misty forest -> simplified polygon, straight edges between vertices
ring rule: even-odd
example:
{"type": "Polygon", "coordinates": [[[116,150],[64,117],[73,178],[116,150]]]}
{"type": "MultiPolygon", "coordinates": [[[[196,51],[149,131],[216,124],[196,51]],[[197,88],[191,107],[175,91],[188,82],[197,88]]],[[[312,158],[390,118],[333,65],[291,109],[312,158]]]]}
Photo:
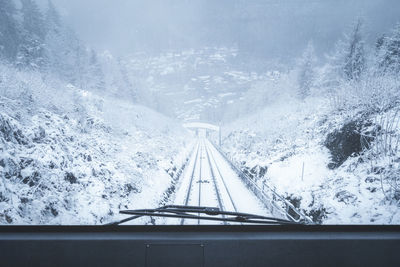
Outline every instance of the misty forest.
{"type": "MultiPolygon", "coordinates": [[[[295,212],[315,224],[400,224],[400,2],[393,0],[305,1],[285,0],[203,0],[100,1],[56,0],[0,0],[0,224],[106,224],[121,218],[120,210],[157,207],[168,204],[215,206],[228,210],[294,217],[295,212]]],[[[141,218],[138,224],[174,223],[169,220],[141,218]]]]}

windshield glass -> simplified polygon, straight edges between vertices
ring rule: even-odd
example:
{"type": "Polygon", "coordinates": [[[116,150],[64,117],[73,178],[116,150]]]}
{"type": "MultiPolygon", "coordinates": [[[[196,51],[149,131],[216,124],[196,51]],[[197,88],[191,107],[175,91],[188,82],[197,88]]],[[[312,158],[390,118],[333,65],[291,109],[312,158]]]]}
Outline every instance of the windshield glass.
{"type": "Polygon", "coordinates": [[[281,224],[295,223],[314,224],[399,224],[400,170],[400,1],[394,0],[245,0],[137,0],[0,0],[0,225],[76,225],[127,224],[237,224],[254,223],[281,224]]]}

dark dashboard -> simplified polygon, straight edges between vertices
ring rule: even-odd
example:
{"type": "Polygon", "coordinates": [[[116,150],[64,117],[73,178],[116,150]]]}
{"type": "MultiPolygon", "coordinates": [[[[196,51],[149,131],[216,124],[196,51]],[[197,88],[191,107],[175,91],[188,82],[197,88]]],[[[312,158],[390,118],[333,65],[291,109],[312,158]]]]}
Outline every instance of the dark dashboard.
{"type": "Polygon", "coordinates": [[[317,266],[400,266],[400,226],[327,226],[305,225],[276,225],[268,226],[260,225],[182,226],[169,226],[164,226],[0,226],[0,252],[1,266],[146,266],[317,266]]]}

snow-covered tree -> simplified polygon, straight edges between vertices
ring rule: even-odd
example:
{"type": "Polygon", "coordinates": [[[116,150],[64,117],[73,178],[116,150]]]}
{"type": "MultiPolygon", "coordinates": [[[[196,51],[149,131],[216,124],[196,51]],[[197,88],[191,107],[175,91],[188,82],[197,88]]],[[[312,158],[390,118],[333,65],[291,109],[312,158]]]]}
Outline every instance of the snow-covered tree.
{"type": "Polygon", "coordinates": [[[384,43],[385,45],[386,35],[384,34],[380,36],[377,40],[375,44],[375,49],[378,55],[379,51],[381,51],[382,50],[384,43]]]}
{"type": "MultiPolygon", "coordinates": [[[[129,71],[128,64],[127,62],[120,58],[115,58],[112,54],[107,51],[104,51],[99,58],[104,74],[105,86],[107,89],[108,93],[117,97],[122,97],[131,101],[137,101],[138,95],[134,84],[132,79],[132,75],[129,71]]],[[[152,99],[152,96],[147,95],[146,98],[152,99]]]]}
{"type": "Polygon", "coordinates": [[[349,81],[353,80],[358,81],[363,73],[365,69],[366,60],[365,57],[364,41],[363,36],[363,25],[362,20],[359,19],[354,25],[353,29],[349,34],[345,34],[344,40],[339,40],[336,44],[334,53],[329,57],[332,71],[334,71],[339,78],[349,81]]]}
{"type": "Polygon", "coordinates": [[[103,91],[105,90],[105,85],[104,74],[96,53],[93,49],[91,49],[89,54],[90,54],[89,58],[88,67],[88,71],[87,76],[88,74],[87,81],[87,85],[89,89],[93,89],[103,91]]]}
{"type": "Polygon", "coordinates": [[[299,61],[298,85],[298,95],[301,99],[305,99],[310,93],[310,90],[313,85],[315,77],[315,72],[314,68],[315,68],[316,59],[314,47],[312,42],[309,42],[302,56],[299,61]]]}
{"type": "Polygon", "coordinates": [[[23,20],[22,24],[24,29],[32,36],[40,40],[44,40],[44,39],[46,32],[45,24],[43,16],[38,6],[35,1],[31,0],[21,0],[22,6],[21,11],[23,16],[23,20]]]}
{"type": "Polygon", "coordinates": [[[18,52],[16,65],[21,68],[25,68],[24,67],[33,69],[37,69],[44,65],[43,50],[44,49],[43,42],[42,44],[39,40],[27,37],[24,37],[24,40],[19,47],[18,52]]]}
{"type": "Polygon", "coordinates": [[[344,69],[343,69],[345,77],[349,80],[359,80],[365,68],[365,57],[364,42],[362,34],[363,34],[363,22],[359,19],[356,23],[351,34],[347,38],[346,42],[347,48],[345,52],[344,65],[344,69]]]}
{"type": "Polygon", "coordinates": [[[395,73],[400,73],[400,23],[398,23],[392,31],[391,35],[382,39],[380,49],[378,55],[378,59],[379,65],[383,71],[389,71],[395,73]]]}
{"type": "Polygon", "coordinates": [[[48,0],[48,4],[47,11],[45,15],[46,32],[47,31],[58,31],[59,28],[61,28],[61,18],[57,10],[51,0],[48,0]]]}
{"type": "Polygon", "coordinates": [[[49,0],[48,3],[48,7],[47,11],[45,15],[45,24],[46,32],[45,45],[46,43],[45,49],[46,63],[47,71],[54,73],[61,74],[63,67],[62,65],[65,64],[64,56],[68,53],[65,53],[66,45],[65,39],[62,32],[61,18],[51,1],[49,0]]]}
{"type": "Polygon", "coordinates": [[[126,65],[127,64],[120,59],[118,59],[119,70],[121,75],[121,82],[122,90],[125,94],[125,96],[127,96],[131,99],[129,100],[136,101],[137,99],[137,93],[132,82],[129,77],[128,71],[126,65]],[[122,89],[126,88],[125,89],[125,90],[122,89]]]}
{"type": "Polygon", "coordinates": [[[86,57],[87,55],[86,51],[82,44],[82,43],[73,30],[65,27],[62,37],[61,42],[64,46],[61,55],[63,58],[63,63],[61,66],[61,74],[64,79],[73,84],[77,86],[81,86],[82,84],[81,80],[83,75],[85,71],[84,66],[87,61],[86,57]]]}
{"type": "Polygon", "coordinates": [[[80,51],[83,49],[79,40],[74,31],[69,28],[64,24],[60,15],[51,1],[48,1],[48,7],[45,16],[45,30],[46,28],[45,47],[46,71],[49,73],[56,74],[60,78],[79,87],[78,81],[81,72],[76,69],[81,66],[79,58],[80,51]]]}
{"type": "Polygon", "coordinates": [[[16,9],[13,1],[7,0],[0,0],[0,59],[2,58],[10,62],[14,61],[16,57],[19,40],[18,27],[17,22],[14,17],[16,13],[16,9]]]}
{"type": "Polygon", "coordinates": [[[79,87],[80,88],[87,88],[87,81],[89,74],[88,66],[89,58],[87,48],[83,46],[83,45],[80,40],[76,40],[78,41],[72,45],[74,45],[73,52],[73,54],[72,54],[75,65],[75,70],[74,68],[75,75],[75,79],[73,83],[79,87]]]}
{"type": "Polygon", "coordinates": [[[29,68],[36,69],[44,65],[44,40],[46,35],[46,31],[43,16],[37,4],[32,0],[21,0],[22,6],[21,10],[22,14],[22,26],[23,30],[22,37],[22,42],[19,47],[18,51],[17,60],[17,65],[20,67],[25,67],[29,68]]]}

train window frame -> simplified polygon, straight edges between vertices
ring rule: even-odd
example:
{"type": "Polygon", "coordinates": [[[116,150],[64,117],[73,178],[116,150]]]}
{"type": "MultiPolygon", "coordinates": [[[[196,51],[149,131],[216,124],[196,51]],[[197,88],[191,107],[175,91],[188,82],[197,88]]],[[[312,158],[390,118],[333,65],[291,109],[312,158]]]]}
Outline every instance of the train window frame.
{"type": "Polygon", "coordinates": [[[373,266],[379,263],[383,266],[396,266],[400,259],[400,225],[279,225],[275,226],[261,225],[229,225],[225,226],[211,225],[184,225],[180,226],[168,225],[141,225],[139,226],[0,226],[0,253],[3,262],[10,265],[27,266],[37,265],[48,266],[55,264],[60,266],[85,266],[89,265],[106,266],[111,263],[115,266],[150,266],[146,254],[155,245],[159,246],[156,255],[152,254],[152,260],[165,260],[165,266],[174,266],[180,259],[178,254],[171,258],[171,253],[175,253],[172,246],[191,246],[191,251],[203,251],[203,266],[230,266],[237,264],[244,266],[265,266],[265,261],[282,266],[318,266],[322,264],[346,266],[373,266]]]}

